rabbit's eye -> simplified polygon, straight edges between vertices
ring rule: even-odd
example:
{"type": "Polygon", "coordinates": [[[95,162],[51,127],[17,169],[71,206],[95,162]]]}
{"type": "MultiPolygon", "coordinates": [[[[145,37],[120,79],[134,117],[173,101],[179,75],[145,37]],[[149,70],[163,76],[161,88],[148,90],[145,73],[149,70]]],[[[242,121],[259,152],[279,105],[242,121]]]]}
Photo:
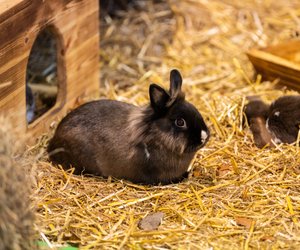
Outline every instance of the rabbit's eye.
{"type": "Polygon", "coordinates": [[[184,119],[183,118],[179,118],[175,120],[175,124],[177,127],[184,128],[186,127],[186,123],[184,119]]]}

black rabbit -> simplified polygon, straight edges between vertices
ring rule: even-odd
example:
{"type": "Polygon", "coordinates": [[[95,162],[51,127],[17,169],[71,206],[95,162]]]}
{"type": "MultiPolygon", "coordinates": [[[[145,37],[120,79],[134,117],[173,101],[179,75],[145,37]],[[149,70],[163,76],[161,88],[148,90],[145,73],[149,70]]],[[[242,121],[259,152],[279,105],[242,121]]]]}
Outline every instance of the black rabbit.
{"type": "Polygon", "coordinates": [[[126,179],[136,183],[152,184],[177,182],[186,175],[188,167],[198,149],[204,146],[209,138],[209,130],[197,109],[190,103],[185,100],[184,94],[181,90],[182,78],[178,70],[172,70],[170,74],[170,90],[167,91],[155,84],[151,84],[149,88],[150,104],[144,107],[139,107],[122,102],[111,100],[104,100],[94,101],[83,105],[72,111],[60,122],[55,133],[48,146],[50,160],[67,168],[71,165],[76,169],[75,173],[87,173],[104,176],[111,176],[122,179],[126,179]]]}
{"type": "Polygon", "coordinates": [[[272,146],[276,143],[294,143],[297,139],[299,130],[300,120],[300,96],[284,96],[279,98],[269,105],[266,104],[260,100],[256,100],[249,102],[246,106],[244,111],[248,121],[250,128],[253,133],[255,144],[259,147],[263,147],[268,143],[272,146]]]}
{"type": "Polygon", "coordinates": [[[283,96],[274,101],[271,105],[268,113],[268,117],[266,121],[266,126],[274,138],[275,143],[294,143],[297,139],[299,130],[300,120],[300,96],[283,96]]]}

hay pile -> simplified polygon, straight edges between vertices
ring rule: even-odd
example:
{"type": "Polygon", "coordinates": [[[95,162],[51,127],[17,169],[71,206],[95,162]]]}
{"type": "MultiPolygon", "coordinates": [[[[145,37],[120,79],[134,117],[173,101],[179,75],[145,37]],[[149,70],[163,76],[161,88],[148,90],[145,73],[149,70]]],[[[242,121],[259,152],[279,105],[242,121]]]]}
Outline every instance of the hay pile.
{"type": "Polygon", "coordinates": [[[145,1],[145,11],[129,10],[122,19],[112,20],[107,16],[102,23],[101,50],[100,49],[102,79],[101,96],[138,104],[146,104],[149,83],[154,82],[168,86],[169,69],[176,67],[182,71],[187,99],[198,107],[211,129],[211,139],[205,148],[200,150],[193,165],[193,171],[188,180],[176,185],[150,187],[135,185],[125,181],[77,176],[53,167],[47,162],[43,147],[48,138],[42,139],[32,152],[41,152],[34,198],[38,205],[38,226],[41,232],[49,241],[61,243],[68,242],[78,245],[85,249],[300,249],[300,167],[299,146],[281,145],[273,149],[267,148],[261,150],[255,147],[248,127],[243,128],[243,107],[246,95],[261,95],[263,100],[270,101],[284,94],[296,93],[285,89],[275,89],[275,83],[261,81],[259,76],[255,76],[252,68],[244,53],[251,47],[276,43],[298,36],[300,32],[300,2],[295,0],[243,1],[171,0],[167,3],[145,1]],[[163,212],[165,216],[157,231],[144,231],[138,228],[138,221],[153,212],[163,212]]]}
{"type": "Polygon", "coordinates": [[[12,156],[16,151],[17,144],[11,135],[12,130],[7,121],[0,117],[0,122],[2,125],[0,129],[0,249],[7,250],[31,250],[36,249],[33,244],[34,236],[34,214],[30,199],[31,189],[29,180],[26,171],[28,170],[24,165],[16,163],[12,156]]]}

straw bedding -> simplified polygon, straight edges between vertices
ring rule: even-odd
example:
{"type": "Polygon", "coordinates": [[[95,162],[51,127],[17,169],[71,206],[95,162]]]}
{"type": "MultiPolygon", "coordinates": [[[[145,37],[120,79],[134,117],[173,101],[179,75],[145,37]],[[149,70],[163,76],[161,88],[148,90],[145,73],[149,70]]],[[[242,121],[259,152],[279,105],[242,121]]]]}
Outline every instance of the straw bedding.
{"type": "Polygon", "coordinates": [[[174,68],[180,69],[184,78],[184,89],[187,99],[200,110],[211,130],[211,138],[207,146],[199,151],[192,166],[192,171],[188,179],[179,184],[163,186],[142,186],[119,180],[77,176],[48,164],[44,148],[51,133],[43,137],[35,147],[28,149],[28,157],[34,159],[33,165],[36,169],[34,198],[38,209],[36,227],[43,236],[51,242],[63,243],[68,242],[78,245],[82,249],[300,249],[300,168],[299,147],[294,145],[279,145],[275,148],[258,149],[254,145],[252,136],[247,124],[243,124],[243,108],[247,95],[261,95],[262,99],[269,102],[284,94],[297,94],[284,88],[275,88],[276,82],[263,82],[260,77],[255,75],[245,53],[250,47],[267,45],[297,37],[300,31],[300,1],[271,0],[265,1],[248,0],[244,1],[171,0],[167,2],[140,1],[144,4],[141,11],[129,10],[118,19],[103,18],[101,26],[101,96],[141,105],[146,103],[149,83],[154,82],[168,86],[169,69],[174,68]],[[164,212],[161,224],[157,230],[145,231],[138,228],[138,224],[141,219],[154,212],[164,212]]]}
{"type": "Polygon", "coordinates": [[[30,185],[30,180],[27,176],[28,168],[29,165],[18,164],[12,157],[20,146],[20,141],[15,142],[14,137],[12,134],[12,128],[8,125],[8,121],[1,117],[0,118],[0,122],[2,125],[0,128],[0,223],[0,249],[9,250],[31,250],[36,249],[34,246],[34,238],[35,232],[33,231],[35,218],[34,213],[32,210],[32,205],[29,197],[31,192],[30,185]]]}

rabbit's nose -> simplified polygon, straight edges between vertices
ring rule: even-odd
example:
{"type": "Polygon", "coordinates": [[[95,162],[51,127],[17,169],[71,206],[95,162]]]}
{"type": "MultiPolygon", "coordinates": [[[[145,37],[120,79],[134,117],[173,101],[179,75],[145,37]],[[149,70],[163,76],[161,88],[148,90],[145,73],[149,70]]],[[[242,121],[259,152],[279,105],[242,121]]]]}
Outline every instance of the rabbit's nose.
{"type": "Polygon", "coordinates": [[[208,135],[207,131],[203,130],[201,132],[201,142],[202,144],[206,142],[205,141],[208,139],[209,133],[208,135]]]}

